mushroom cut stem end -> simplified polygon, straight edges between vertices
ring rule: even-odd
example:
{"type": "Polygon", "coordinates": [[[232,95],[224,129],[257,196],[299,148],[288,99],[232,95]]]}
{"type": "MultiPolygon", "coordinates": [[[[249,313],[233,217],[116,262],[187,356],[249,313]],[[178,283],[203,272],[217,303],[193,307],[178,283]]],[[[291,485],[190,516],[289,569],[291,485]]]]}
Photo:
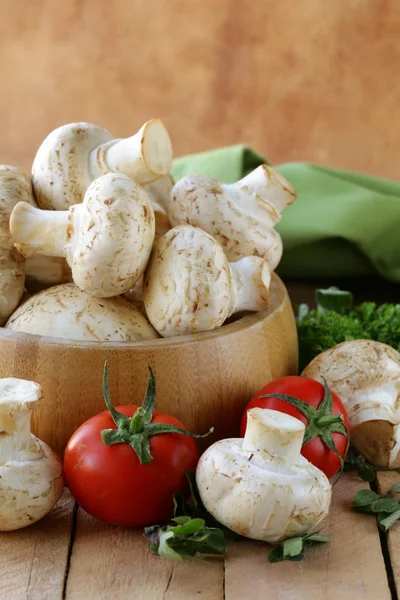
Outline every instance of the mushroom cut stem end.
{"type": "Polygon", "coordinates": [[[172,145],[168,132],[159,118],[149,120],[135,135],[125,139],[118,139],[107,142],[92,151],[90,159],[92,166],[102,164],[102,172],[111,171],[126,175],[141,185],[147,184],[167,174],[172,167],[172,145]]]}
{"type": "Polygon", "coordinates": [[[289,415],[274,410],[257,408],[253,408],[248,411],[247,416],[247,426],[242,448],[246,451],[251,452],[256,452],[284,459],[290,463],[298,463],[302,445],[305,429],[305,425],[299,420],[289,415]]]}

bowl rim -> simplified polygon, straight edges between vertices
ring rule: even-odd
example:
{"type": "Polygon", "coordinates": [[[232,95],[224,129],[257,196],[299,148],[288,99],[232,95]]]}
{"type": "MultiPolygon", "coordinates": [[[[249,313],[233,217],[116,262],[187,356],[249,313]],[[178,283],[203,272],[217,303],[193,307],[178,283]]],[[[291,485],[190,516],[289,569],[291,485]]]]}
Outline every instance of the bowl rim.
{"type": "Polygon", "coordinates": [[[247,314],[217,329],[178,336],[173,336],[165,338],[159,338],[137,342],[111,341],[86,341],[29,334],[0,327],[0,341],[5,340],[35,344],[43,344],[47,346],[73,346],[78,349],[86,349],[101,348],[107,350],[127,350],[140,349],[152,347],[157,348],[165,348],[188,344],[199,343],[217,338],[222,338],[256,326],[281,308],[288,295],[285,285],[277,274],[272,273],[270,292],[270,303],[266,311],[247,314]]]}

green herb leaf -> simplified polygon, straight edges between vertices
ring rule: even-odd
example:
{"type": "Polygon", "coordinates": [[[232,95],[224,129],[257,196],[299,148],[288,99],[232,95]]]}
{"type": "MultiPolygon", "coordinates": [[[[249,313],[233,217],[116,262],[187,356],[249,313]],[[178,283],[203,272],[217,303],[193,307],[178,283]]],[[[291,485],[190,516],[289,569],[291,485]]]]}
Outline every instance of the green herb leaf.
{"type": "Polygon", "coordinates": [[[268,554],[268,560],[270,563],[283,561],[285,560],[298,561],[303,559],[305,550],[316,543],[326,543],[330,541],[329,537],[318,532],[311,534],[306,534],[292,538],[290,538],[273,547],[268,554]]]}
{"type": "Polygon", "coordinates": [[[359,491],[355,495],[351,505],[352,508],[356,508],[365,506],[369,506],[368,507],[381,498],[378,494],[369,489],[364,489],[359,491]]]}
{"type": "Polygon", "coordinates": [[[400,510],[400,503],[393,498],[381,498],[371,504],[371,512],[378,513],[393,513],[400,510]]]}
{"type": "Polygon", "coordinates": [[[300,537],[295,537],[286,540],[282,543],[283,549],[283,559],[289,559],[295,557],[301,554],[303,550],[303,544],[304,540],[300,537]]]}
{"type": "Polygon", "coordinates": [[[216,528],[212,528],[206,527],[203,519],[191,519],[187,517],[179,517],[173,520],[178,524],[165,527],[152,526],[154,527],[145,528],[144,536],[151,542],[151,550],[162,558],[172,561],[176,561],[189,560],[194,558],[199,554],[226,555],[226,545],[223,532],[216,528]]]}
{"type": "Polygon", "coordinates": [[[327,289],[318,289],[316,293],[317,311],[323,314],[329,311],[333,311],[340,314],[344,314],[348,312],[352,309],[353,301],[353,296],[350,292],[341,290],[336,287],[331,287],[327,289]]]}
{"type": "Polygon", "coordinates": [[[380,529],[386,532],[389,528],[395,524],[400,518],[400,509],[396,511],[391,513],[392,514],[387,515],[387,513],[380,513],[378,516],[378,522],[380,529]]]}

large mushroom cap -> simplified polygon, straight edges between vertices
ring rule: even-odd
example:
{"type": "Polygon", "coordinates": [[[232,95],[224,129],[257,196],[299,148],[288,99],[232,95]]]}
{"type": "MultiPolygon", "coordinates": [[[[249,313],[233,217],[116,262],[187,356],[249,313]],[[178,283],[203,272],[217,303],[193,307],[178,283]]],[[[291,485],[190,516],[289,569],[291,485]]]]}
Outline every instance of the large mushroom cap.
{"type": "Polygon", "coordinates": [[[108,341],[120,341],[131,342],[149,340],[157,338],[157,334],[144,315],[125,299],[118,297],[107,299],[96,299],[80,291],[78,287],[71,283],[53,287],[43,291],[31,297],[19,307],[6,324],[6,328],[16,331],[37,335],[68,339],[99,342],[108,341]]]}
{"type": "Polygon", "coordinates": [[[110,173],[96,179],[87,190],[83,204],[71,207],[70,218],[79,220],[79,226],[72,227],[73,235],[66,245],[67,262],[71,265],[74,282],[89,295],[100,297],[110,297],[122,294],[132,287],[143,274],[150,256],[155,232],[155,220],[149,197],[139,185],[125,175],[110,173]]]}
{"type": "Polygon", "coordinates": [[[145,274],[143,293],[146,311],[150,321],[160,334],[164,337],[214,329],[222,324],[229,314],[231,298],[232,281],[229,263],[220,245],[209,234],[198,228],[190,226],[179,226],[169,231],[155,243],[149,264],[145,274]]]}
{"type": "Polygon", "coordinates": [[[301,375],[323,382],[323,377],[344,403],[349,417],[351,432],[351,442],[372,463],[381,466],[400,466],[400,354],[390,346],[372,340],[356,340],[342,343],[319,355],[307,366],[301,375]]]}

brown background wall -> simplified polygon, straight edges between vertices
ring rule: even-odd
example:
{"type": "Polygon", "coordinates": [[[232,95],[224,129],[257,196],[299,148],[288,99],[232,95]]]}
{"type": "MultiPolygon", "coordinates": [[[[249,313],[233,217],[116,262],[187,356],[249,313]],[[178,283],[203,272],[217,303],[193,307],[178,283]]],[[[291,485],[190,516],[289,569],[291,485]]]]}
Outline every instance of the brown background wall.
{"type": "Polygon", "coordinates": [[[118,137],[133,133],[146,119],[157,115],[164,120],[172,135],[176,155],[244,141],[263,152],[274,162],[305,160],[349,168],[400,179],[400,0],[0,0],[0,161],[29,168],[36,149],[47,133],[56,126],[70,121],[87,120],[106,126],[118,137]]]}

